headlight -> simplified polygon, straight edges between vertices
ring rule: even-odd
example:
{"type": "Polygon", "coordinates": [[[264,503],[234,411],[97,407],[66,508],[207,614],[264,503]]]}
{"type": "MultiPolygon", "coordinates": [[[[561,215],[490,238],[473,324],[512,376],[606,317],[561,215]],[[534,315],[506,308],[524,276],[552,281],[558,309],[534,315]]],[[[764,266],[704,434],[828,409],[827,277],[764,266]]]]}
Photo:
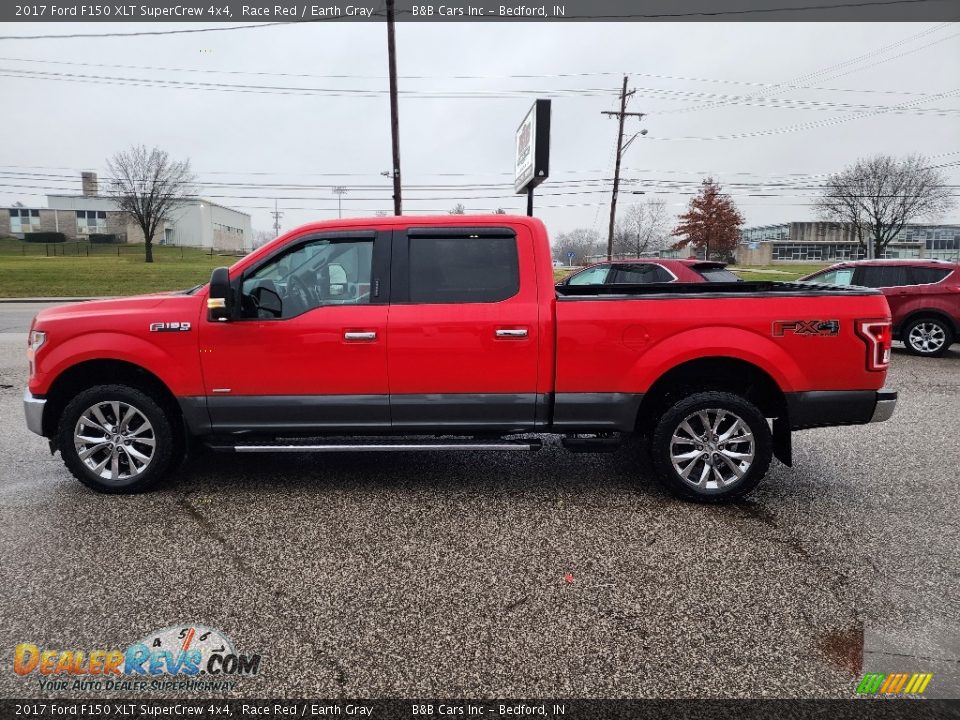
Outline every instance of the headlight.
{"type": "Polygon", "coordinates": [[[47,333],[33,329],[29,334],[28,339],[28,348],[36,353],[45,342],[47,337],[47,333]]]}

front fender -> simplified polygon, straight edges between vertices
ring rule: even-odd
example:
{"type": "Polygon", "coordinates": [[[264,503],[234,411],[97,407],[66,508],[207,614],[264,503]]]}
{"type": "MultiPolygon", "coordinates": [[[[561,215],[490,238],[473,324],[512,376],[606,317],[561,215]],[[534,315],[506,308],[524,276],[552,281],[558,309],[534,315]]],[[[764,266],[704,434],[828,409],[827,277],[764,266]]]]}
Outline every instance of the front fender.
{"type": "Polygon", "coordinates": [[[138,336],[120,332],[91,332],[64,340],[51,347],[41,348],[36,359],[36,371],[29,383],[29,390],[35,395],[45,395],[56,378],[73,366],[91,360],[113,360],[126,362],[145,369],[160,379],[175,396],[202,395],[203,391],[194,342],[172,341],[169,347],[161,347],[138,336]]]}
{"type": "Polygon", "coordinates": [[[728,326],[712,326],[684,331],[665,338],[643,353],[627,374],[625,391],[647,390],[668,371],[686,362],[713,357],[738,359],[753,364],[768,374],[785,393],[807,386],[808,379],[798,363],[771,338],[740,328],[728,326]]]}

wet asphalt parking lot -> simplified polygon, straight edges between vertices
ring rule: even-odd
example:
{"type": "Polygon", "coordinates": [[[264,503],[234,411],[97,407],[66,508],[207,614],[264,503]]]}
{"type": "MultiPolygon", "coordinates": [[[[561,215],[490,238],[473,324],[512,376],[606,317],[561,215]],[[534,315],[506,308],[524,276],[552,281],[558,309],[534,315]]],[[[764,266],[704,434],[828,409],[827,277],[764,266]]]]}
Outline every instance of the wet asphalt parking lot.
{"type": "Polygon", "coordinates": [[[200,454],[159,491],[139,496],[98,496],[74,480],[42,439],[27,432],[22,417],[25,326],[8,318],[0,337],[0,697],[60,697],[84,694],[41,691],[35,675],[21,679],[12,672],[14,646],[22,641],[59,649],[121,649],[157,628],[198,623],[223,630],[240,652],[263,655],[259,675],[240,679],[228,696],[245,697],[852,697],[860,672],[929,671],[937,673],[927,693],[957,697],[960,550],[960,345],[938,360],[914,358],[895,348],[888,385],[900,391],[900,405],[887,424],[801,432],[794,436],[794,469],[774,462],[768,479],[744,502],[715,508],[676,501],[661,490],[641,449],[633,445],[610,455],[575,455],[553,445],[537,453],[415,453],[246,456],[200,454]]]}

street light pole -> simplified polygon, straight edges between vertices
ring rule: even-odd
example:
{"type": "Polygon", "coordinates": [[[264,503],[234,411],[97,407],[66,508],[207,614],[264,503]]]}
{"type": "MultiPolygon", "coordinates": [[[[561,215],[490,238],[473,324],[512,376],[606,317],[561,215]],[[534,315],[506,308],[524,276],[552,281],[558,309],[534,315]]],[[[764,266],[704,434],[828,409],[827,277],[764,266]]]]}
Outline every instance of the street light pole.
{"type": "Polygon", "coordinates": [[[347,189],[343,186],[335,186],[332,191],[338,196],[338,218],[342,218],[342,205],[341,207],[342,196],[347,193],[347,189]]]}

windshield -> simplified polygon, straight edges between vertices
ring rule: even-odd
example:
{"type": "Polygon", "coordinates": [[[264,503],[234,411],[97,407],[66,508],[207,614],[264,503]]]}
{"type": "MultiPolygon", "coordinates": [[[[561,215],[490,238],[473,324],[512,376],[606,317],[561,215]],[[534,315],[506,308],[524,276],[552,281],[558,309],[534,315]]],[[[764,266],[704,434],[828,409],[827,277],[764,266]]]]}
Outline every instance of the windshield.
{"type": "Polygon", "coordinates": [[[570,277],[566,284],[573,285],[587,285],[600,284],[604,283],[610,270],[609,266],[603,265],[599,265],[585,270],[570,277]]]}

